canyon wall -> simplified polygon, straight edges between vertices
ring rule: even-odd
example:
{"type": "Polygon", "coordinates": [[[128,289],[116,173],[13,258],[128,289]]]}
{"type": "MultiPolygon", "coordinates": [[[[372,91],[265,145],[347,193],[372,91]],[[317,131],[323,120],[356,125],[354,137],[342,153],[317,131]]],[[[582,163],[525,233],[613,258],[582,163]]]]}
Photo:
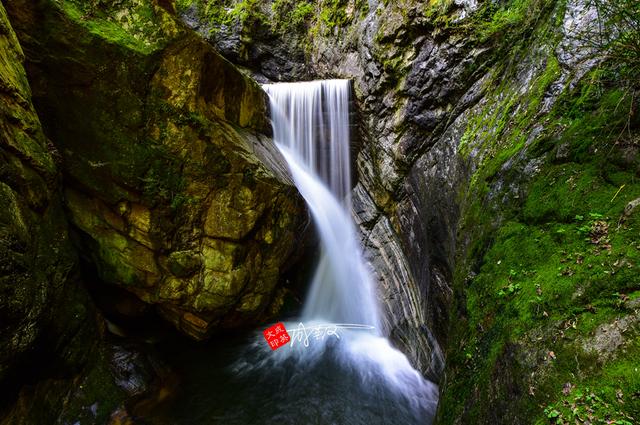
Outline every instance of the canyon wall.
{"type": "Polygon", "coordinates": [[[354,190],[354,210],[371,263],[377,274],[391,337],[419,368],[442,383],[439,423],[544,423],[579,417],[627,421],[639,412],[637,393],[638,377],[631,367],[638,350],[637,214],[634,210],[640,195],[638,159],[637,69],[626,53],[615,55],[615,40],[630,30],[615,19],[615,5],[633,13],[633,5],[613,1],[611,10],[596,2],[539,0],[498,2],[454,1],[400,1],[231,2],[226,16],[208,2],[179,2],[182,18],[258,80],[293,80],[313,78],[352,78],[360,107],[362,144],[358,157],[358,182],[354,190]],[[592,401],[596,395],[606,402],[596,407],[592,401]],[[233,15],[241,4],[246,13],[233,15]]]}

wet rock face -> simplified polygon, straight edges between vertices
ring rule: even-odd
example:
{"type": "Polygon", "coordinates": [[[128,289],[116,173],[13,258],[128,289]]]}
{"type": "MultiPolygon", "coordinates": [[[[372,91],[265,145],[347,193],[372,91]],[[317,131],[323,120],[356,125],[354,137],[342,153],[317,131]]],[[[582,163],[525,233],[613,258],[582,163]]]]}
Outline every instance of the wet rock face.
{"type": "Polygon", "coordinates": [[[351,39],[344,43],[321,42],[312,55],[322,76],[333,73],[354,79],[364,123],[364,143],[358,158],[361,185],[372,201],[363,212],[356,212],[369,223],[362,227],[368,255],[378,274],[383,303],[386,307],[391,337],[416,366],[437,382],[441,378],[444,364],[443,348],[447,342],[448,322],[453,294],[451,286],[454,269],[456,234],[455,229],[459,214],[455,196],[466,173],[464,163],[457,155],[458,138],[465,129],[452,129],[443,135],[446,126],[464,107],[476,100],[471,96],[462,96],[473,83],[471,63],[482,54],[482,50],[473,50],[464,39],[430,34],[430,24],[419,14],[420,2],[405,2],[400,5],[370,5],[369,13],[350,30],[351,39]],[[329,66],[321,58],[330,57],[329,66]],[[460,103],[459,110],[452,106],[460,103]]]}
{"type": "MultiPolygon", "coordinates": [[[[219,25],[206,21],[195,3],[180,12],[180,17],[185,24],[203,36],[221,54],[235,64],[249,69],[257,81],[262,83],[277,81],[297,81],[311,78],[312,74],[309,69],[306,60],[304,49],[300,44],[303,40],[295,32],[291,32],[286,38],[272,30],[268,23],[258,19],[241,24],[240,22],[219,25]]],[[[267,15],[271,14],[271,2],[265,1],[257,5],[259,12],[267,15]]]]}
{"type": "Polygon", "coordinates": [[[65,179],[65,200],[81,253],[96,266],[101,280],[123,287],[147,303],[157,306],[161,314],[187,335],[201,340],[217,329],[242,326],[254,322],[280,305],[277,290],[278,278],[289,264],[308,219],[304,204],[288,176],[282,159],[267,134],[271,131],[266,116],[266,97],[257,84],[244,76],[165,9],[150,2],[126,2],[113,5],[53,2],[13,2],[8,10],[26,50],[36,106],[41,113],[45,131],[60,152],[65,179]]]}
{"type": "Polygon", "coordinates": [[[75,336],[83,333],[80,329],[87,317],[88,306],[75,272],[77,260],[70,241],[61,201],[60,181],[56,163],[59,156],[44,135],[37,115],[31,102],[31,92],[23,66],[24,55],[7,17],[4,7],[0,5],[0,132],[0,250],[0,386],[9,393],[13,390],[6,383],[6,378],[16,378],[17,368],[26,366],[32,370],[37,368],[26,364],[32,351],[47,352],[52,362],[60,352],[66,358],[63,364],[73,364],[76,359],[84,357],[84,350],[78,346],[75,336]]]}

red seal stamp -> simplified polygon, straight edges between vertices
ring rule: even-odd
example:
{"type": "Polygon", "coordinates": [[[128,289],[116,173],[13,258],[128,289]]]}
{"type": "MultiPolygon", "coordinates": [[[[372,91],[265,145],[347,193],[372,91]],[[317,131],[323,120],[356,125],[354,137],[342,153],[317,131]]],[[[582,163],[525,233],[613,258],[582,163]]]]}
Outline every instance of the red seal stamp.
{"type": "Polygon", "coordinates": [[[285,328],[284,324],[280,322],[270,327],[263,331],[263,334],[267,342],[273,351],[285,345],[290,341],[290,337],[285,328]]]}

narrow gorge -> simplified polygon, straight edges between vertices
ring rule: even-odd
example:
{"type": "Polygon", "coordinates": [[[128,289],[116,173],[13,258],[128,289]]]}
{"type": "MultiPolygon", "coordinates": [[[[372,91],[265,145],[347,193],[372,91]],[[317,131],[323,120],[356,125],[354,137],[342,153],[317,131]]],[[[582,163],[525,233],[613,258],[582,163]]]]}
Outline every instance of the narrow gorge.
{"type": "Polygon", "coordinates": [[[631,424],[640,423],[640,2],[627,0],[4,0],[0,6],[0,196],[4,205],[0,223],[0,424],[631,424]]]}

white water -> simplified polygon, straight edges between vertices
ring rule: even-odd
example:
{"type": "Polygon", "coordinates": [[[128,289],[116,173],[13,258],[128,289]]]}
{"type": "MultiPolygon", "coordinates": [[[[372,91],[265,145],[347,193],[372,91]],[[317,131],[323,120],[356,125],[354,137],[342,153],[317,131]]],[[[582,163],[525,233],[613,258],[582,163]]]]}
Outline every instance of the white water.
{"type": "MultiPolygon", "coordinates": [[[[307,202],[319,234],[321,245],[320,259],[302,313],[302,321],[309,323],[349,323],[375,326],[374,332],[345,332],[335,347],[340,363],[358,374],[365,385],[382,385],[391,389],[410,402],[425,422],[429,422],[437,402],[437,387],[412,368],[406,357],[392,346],[382,334],[379,308],[374,285],[370,276],[350,213],[350,184],[349,101],[350,85],[347,79],[265,85],[264,89],[270,96],[274,138],[289,166],[297,188],[307,202]]],[[[327,342],[313,341],[317,345],[306,347],[299,345],[292,349],[284,347],[254,366],[283,361],[293,357],[300,364],[313,362],[325,355],[327,342]]],[[[286,323],[287,328],[295,327],[295,323],[286,323]]]]}
{"type": "Polygon", "coordinates": [[[297,187],[309,206],[317,228],[321,244],[321,255],[302,314],[302,319],[307,321],[314,320],[342,323],[366,324],[380,329],[379,311],[371,278],[363,260],[355,228],[349,213],[351,175],[350,168],[349,117],[349,82],[345,80],[329,80],[325,81],[270,85],[263,86],[270,96],[273,121],[274,137],[289,166],[297,187]]]}

